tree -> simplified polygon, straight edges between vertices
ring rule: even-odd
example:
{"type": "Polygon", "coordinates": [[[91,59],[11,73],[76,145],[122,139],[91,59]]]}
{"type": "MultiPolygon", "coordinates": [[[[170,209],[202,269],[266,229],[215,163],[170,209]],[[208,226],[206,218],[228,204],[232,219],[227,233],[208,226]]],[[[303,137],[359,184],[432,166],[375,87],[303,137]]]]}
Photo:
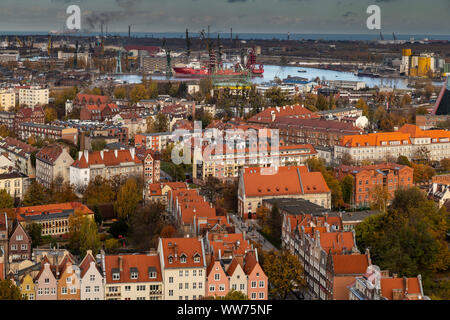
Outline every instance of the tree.
{"type": "Polygon", "coordinates": [[[288,294],[293,294],[298,300],[301,296],[297,292],[306,286],[303,268],[298,258],[290,253],[288,250],[282,250],[280,251],[272,251],[265,255],[263,267],[264,271],[268,277],[268,281],[271,285],[269,293],[274,297],[281,300],[286,300],[288,294]]]}
{"type": "Polygon", "coordinates": [[[427,182],[432,179],[432,178],[436,173],[434,169],[428,165],[422,164],[417,164],[413,163],[412,166],[414,170],[413,175],[414,184],[415,183],[420,183],[427,182]]]}
{"type": "Polygon", "coordinates": [[[371,191],[373,200],[372,201],[372,208],[373,208],[382,212],[386,212],[387,206],[390,196],[389,190],[384,186],[378,185],[371,191]]]}
{"type": "Polygon", "coordinates": [[[161,234],[160,233],[161,238],[171,238],[176,233],[176,229],[171,225],[167,225],[162,229],[161,234]]]}
{"type": "Polygon", "coordinates": [[[131,235],[130,240],[135,249],[142,251],[147,251],[151,248],[155,248],[163,227],[162,214],[166,208],[160,202],[148,204],[147,206],[138,209],[131,219],[131,235]]]}
{"type": "Polygon", "coordinates": [[[57,113],[55,109],[50,107],[46,107],[44,111],[45,115],[45,121],[46,123],[50,123],[56,120],[58,117],[57,113]]]}
{"type": "Polygon", "coordinates": [[[279,210],[278,205],[276,202],[272,207],[269,217],[268,221],[270,228],[270,232],[271,236],[274,241],[281,241],[282,225],[283,217],[279,210]]]}
{"type": "Polygon", "coordinates": [[[94,215],[94,219],[96,223],[96,224],[100,226],[102,224],[103,220],[103,215],[101,214],[99,209],[97,205],[96,204],[93,208],[94,215]]]}
{"type": "Polygon", "coordinates": [[[83,197],[84,201],[89,205],[109,203],[113,202],[115,199],[115,195],[109,182],[100,176],[96,176],[93,180],[92,178],[89,183],[84,192],[83,197]]]}
{"type": "Polygon", "coordinates": [[[28,188],[23,198],[23,205],[28,206],[33,206],[47,204],[49,199],[42,185],[35,181],[33,181],[28,188]]]}
{"type": "Polygon", "coordinates": [[[165,114],[161,113],[158,113],[155,120],[153,127],[154,127],[154,132],[167,132],[169,129],[169,123],[168,118],[165,114]]]}
{"type": "Polygon", "coordinates": [[[37,223],[30,223],[32,224],[28,224],[26,228],[27,232],[30,236],[32,240],[32,247],[35,248],[40,244],[42,231],[42,225],[37,223]]]}
{"type": "Polygon", "coordinates": [[[111,254],[115,252],[120,246],[120,244],[118,240],[114,238],[110,238],[112,239],[107,239],[105,242],[105,251],[109,254],[111,254]]]}
{"type": "Polygon", "coordinates": [[[443,171],[447,172],[450,171],[450,158],[445,158],[440,161],[440,165],[443,171]]]}
{"type": "Polygon", "coordinates": [[[94,221],[83,213],[84,212],[76,211],[69,218],[69,224],[68,245],[72,252],[76,254],[85,255],[87,250],[92,250],[94,254],[99,250],[100,246],[100,239],[98,233],[97,227],[94,221]]]}
{"type": "Polygon", "coordinates": [[[373,264],[379,265],[383,269],[388,269],[392,272],[409,277],[414,277],[420,274],[426,279],[436,272],[448,270],[450,263],[450,253],[445,239],[448,228],[449,214],[444,207],[440,208],[433,201],[427,200],[425,195],[416,187],[397,190],[391,205],[386,213],[371,216],[356,227],[356,241],[361,251],[370,247],[373,264]]]}
{"type": "Polygon", "coordinates": [[[124,237],[127,235],[128,231],[129,228],[127,223],[126,222],[122,220],[115,221],[117,222],[112,223],[109,229],[109,233],[115,238],[124,237]]]}
{"type": "Polygon", "coordinates": [[[359,99],[356,105],[356,109],[357,108],[363,111],[363,116],[369,117],[369,110],[367,105],[364,99],[360,98],[362,99],[359,99]]]}
{"type": "Polygon", "coordinates": [[[13,208],[14,204],[14,198],[10,196],[6,189],[0,189],[0,209],[13,208]]]}
{"type": "Polygon", "coordinates": [[[397,160],[397,163],[402,165],[406,165],[407,166],[412,167],[412,164],[406,156],[400,155],[397,160]]]}
{"type": "Polygon", "coordinates": [[[10,280],[0,280],[0,300],[26,300],[22,296],[20,289],[10,280]]]}
{"type": "Polygon", "coordinates": [[[126,183],[120,189],[117,198],[116,202],[114,204],[114,208],[117,214],[120,219],[128,220],[130,216],[134,213],[137,207],[139,202],[142,198],[142,195],[138,187],[135,179],[131,178],[126,181],[126,183]]]}
{"type": "Polygon", "coordinates": [[[125,99],[127,95],[127,92],[125,87],[117,87],[114,91],[114,95],[116,99],[125,99]]]}
{"type": "Polygon", "coordinates": [[[426,107],[425,106],[421,106],[417,108],[416,111],[416,115],[425,115],[429,114],[429,113],[426,107]]]}
{"type": "Polygon", "coordinates": [[[223,186],[221,182],[218,178],[211,176],[206,179],[205,183],[201,188],[200,193],[205,196],[208,201],[214,203],[219,193],[223,188],[223,186]]]}
{"type": "Polygon", "coordinates": [[[248,300],[248,296],[246,295],[240,291],[238,291],[233,289],[227,293],[224,298],[220,297],[216,297],[219,298],[221,299],[219,300],[248,300]]]}
{"type": "Polygon", "coordinates": [[[95,139],[91,144],[92,151],[100,151],[104,150],[107,144],[106,140],[104,139],[95,139]]]}
{"type": "Polygon", "coordinates": [[[348,204],[350,203],[353,197],[354,182],[354,178],[350,175],[348,175],[344,177],[340,183],[343,197],[343,201],[348,204]]]}

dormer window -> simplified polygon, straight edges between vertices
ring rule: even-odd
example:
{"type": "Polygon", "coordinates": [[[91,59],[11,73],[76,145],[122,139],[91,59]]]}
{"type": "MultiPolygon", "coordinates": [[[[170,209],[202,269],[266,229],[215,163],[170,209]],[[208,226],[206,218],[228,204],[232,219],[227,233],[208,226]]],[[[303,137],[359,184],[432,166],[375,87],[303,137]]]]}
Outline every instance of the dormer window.
{"type": "Polygon", "coordinates": [[[198,253],[194,255],[194,263],[200,263],[200,256],[198,253]]]}
{"type": "Polygon", "coordinates": [[[170,256],[168,258],[169,263],[172,264],[173,262],[173,258],[174,257],[170,256]]]}
{"type": "Polygon", "coordinates": [[[133,279],[138,279],[138,272],[137,268],[130,268],[130,278],[133,279]]]}
{"type": "Polygon", "coordinates": [[[183,253],[180,257],[180,262],[182,263],[186,263],[187,259],[187,256],[184,254],[183,253]]]}
{"type": "Polygon", "coordinates": [[[112,268],[112,280],[120,280],[120,270],[118,268],[114,268],[113,270],[112,268]]]}

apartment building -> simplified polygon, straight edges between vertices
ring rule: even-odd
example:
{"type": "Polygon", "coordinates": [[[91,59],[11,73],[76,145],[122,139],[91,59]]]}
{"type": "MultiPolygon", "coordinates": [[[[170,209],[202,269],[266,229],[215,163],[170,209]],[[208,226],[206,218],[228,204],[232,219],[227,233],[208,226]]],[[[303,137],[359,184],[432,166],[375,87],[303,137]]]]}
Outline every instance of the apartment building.
{"type": "Polygon", "coordinates": [[[31,238],[28,234],[24,228],[21,223],[15,220],[12,225],[12,230],[9,236],[9,244],[8,257],[9,263],[17,263],[22,261],[31,259],[32,243],[31,238]]]}
{"type": "Polygon", "coordinates": [[[15,119],[16,113],[12,112],[4,111],[0,111],[0,125],[4,125],[6,128],[12,132],[16,131],[15,130],[15,119]]]}
{"type": "Polygon", "coordinates": [[[160,152],[167,147],[168,144],[171,140],[172,136],[172,132],[166,132],[162,133],[140,133],[135,135],[135,148],[143,148],[151,150],[160,152]]]}
{"type": "Polygon", "coordinates": [[[335,174],[338,180],[341,180],[350,175],[353,179],[353,190],[352,194],[351,205],[355,207],[369,207],[374,199],[374,190],[377,186],[382,187],[387,189],[390,195],[390,199],[393,199],[396,190],[404,188],[408,188],[413,186],[413,173],[414,169],[407,166],[391,163],[383,163],[383,164],[364,166],[350,166],[342,165],[335,169],[335,174]]]}
{"type": "Polygon", "coordinates": [[[101,122],[108,118],[111,118],[120,113],[120,109],[118,105],[114,103],[106,103],[98,105],[97,104],[91,105],[86,105],[81,107],[80,116],[80,120],[98,121],[101,122]]]}
{"type": "Polygon", "coordinates": [[[27,140],[31,137],[39,137],[43,139],[52,140],[56,141],[60,139],[65,140],[72,143],[76,145],[78,142],[78,128],[70,128],[62,126],[48,125],[41,123],[21,122],[17,127],[17,135],[23,140],[27,140]]]}
{"type": "Polygon", "coordinates": [[[277,120],[281,118],[291,118],[312,119],[316,119],[320,118],[320,116],[303,107],[302,105],[293,105],[291,106],[273,107],[264,109],[264,110],[250,118],[248,121],[249,124],[255,124],[267,127],[272,123],[277,120]]]}
{"type": "Polygon", "coordinates": [[[203,298],[206,293],[205,288],[206,270],[205,251],[203,241],[196,238],[159,238],[158,250],[160,257],[164,288],[164,300],[195,300],[203,298]]]}
{"type": "Polygon", "coordinates": [[[3,89],[4,90],[0,90],[0,106],[1,110],[8,111],[8,112],[15,109],[16,104],[16,94],[15,92],[11,90],[3,89]]]}
{"type": "Polygon", "coordinates": [[[317,155],[316,151],[312,145],[292,145],[290,146],[280,146],[276,148],[269,147],[265,150],[260,148],[227,149],[219,150],[214,149],[210,152],[204,152],[207,148],[211,150],[210,147],[204,147],[203,149],[201,161],[197,161],[198,154],[194,153],[193,177],[204,181],[209,177],[215,177],[224,180],[233,179],[237,178],[241,169],[248,166],[257,167],[266,167],[273,164],[274,165],[284,166],[292,164],[299,165],[306,163],[306,160],[317,155]]]}
{"type": "Polygon", "coordinates": [[[331,193],[321,173],[319,172],[310,172],[306,166],[287,166],[289,167],[267,168],[244,168],[239,178],[238,197],[238,212],[241,217],[247,219],[256,218],[256,210],[262,206],[262,201],[266,199],[277,198],[302,198],[328,209],[331,208],[331,193]]]}
{"type": "Polygon", "coordinates": [[[105,280],[105,300],[160,300],[164,299],[164,293],[163,278],[160,261],[160,253],[152,252],[148,254],[124,255],[102,255],[103,267],[105,280]]]}
{"type": "Polygon", "coordinates": [[[340,161],[346,154],[351,156],[352,160],[360,163],[365,160],[374,161],[387,161],[390,159],[397,159],[400,155],[408,157],[411,160],[422,160],[425,158],[431,161],[439,161],[445,158],[450,158],[450,131],[442,130],[423,130],[416,126],[411,124],[405,124],[396,132],[375,133],[360,135],[351,135],[343,137],[339,145],[335,145],[334,156],[337,161],[340,161]]]}
{"type": "Polygon", "coordinates": [[[145,187],[144,192],[144,201],[155,202],[160,202],[164,204],[168,204],[168,198],[167,196],[170,191],[181,189],[187,189],[188,187],[185,182],[163,182],[165,183],[159,182],[161,183],[155,183],[149,184],[145,187]]]}
{"type": "Polygon", "coordinates": [[[58,145],[53,145],[42,148],[36,155],[36,181],[49,189],[54,181],[58,178],[58,183],[65,183],[70,181],[69,170],[70,166],[74,161],[69,152],[69,148],[58,145]]]}
{"type": "Polygon", "coordinates": [[[88,185],[90,180],[98,176],[109,179],[113,176],[136,177],[143,177],[143,162],[136,156],[135,149],[131,148],[130,150],[107,150],[88,152],[89,151],[80,152],[77,160],[74,161],[70,167],[70,183],[77,187],[84,187],[88,185]]]}
{"type": "Polygon", "coordinates": [[[14,209],[18,220],[20,221],[25,228],[28,224],[37,223],[42,226],[42,231],[41,235],[45,236],[49,235],[54,236],[61,236],[69,232],[69,217],[76,212],[81,212],[88,218],[92,220],[94,219],[94,212],[84,205],[77,202],[69,202],[65,203],[22,207],[14,209]]]}
{"type": "Polygon", "coordinates": [[[27,189],[28,185],[28,177],[22,173],[13,171],[11,172],[0,173],[0,189],[6,190],[10,196],[17,200],[22,200],[23,196],[27,189]]]}
{"type": "Polygon", "coordinates": [[[160,179],[160,154],[155,152],[152,150],[146,150],[142,148],[136,150],[136,154],[138,158],[142,161],[143,165],[143,175],[144,183],[147,184],[159,183],[160,179]]]}
{"type": "Polygon", "coordinates": [[[26,105],[32,107],[39,105],[43,106],[49,103],[49,88],[43,88],[36,86],[24,86],[22,87],[18,87],[19,93],[19,105],[26,105]]]}
{"type": "Polygon", "coordinates": [[[14,163],[15,167],[20,172],[30,177],[35,177],[35,169],[31,161],[31,154],[37,152],[38,149],[19,140],[10,137],[6,137],[5,139],[0,140],[0,152],[5,153],[10,161],[14,163]]]}

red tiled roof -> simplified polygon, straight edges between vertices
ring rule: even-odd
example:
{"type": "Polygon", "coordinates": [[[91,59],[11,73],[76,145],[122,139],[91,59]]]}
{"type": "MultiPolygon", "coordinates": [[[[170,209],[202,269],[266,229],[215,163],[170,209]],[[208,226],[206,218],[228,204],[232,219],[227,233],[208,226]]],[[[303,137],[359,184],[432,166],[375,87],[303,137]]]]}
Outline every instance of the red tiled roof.
{"type": "Polygon", "coordinates": [[[77,99],[80,103],[83,99],[84,98],[87,104],[94,103],[98,103],[96,102],[100,101],[100,103],[106,103],[110,101],[109,97],[105,96],[98,95],[84,94],[81,93],[77,94],[76,99],[76,101],[77,99]]]}
{"type": "Polygon", "coordinates": [[[291,106],[287,106],[267,108],[261,112],[252,117],[247,121],[251,122],[268,123],[274,122],[272,120],[272,114],[274,115],[276,122],[279,118],[288,117],[314,118],[319,118],[320,116],[314,113],[300,105],[295,105],[291,106]]]}
{"type": "Polygon", "coordinates": [[[320,234],[320,243],[323,250],[328,253],[331,249],[332,254],[341,254],[344,250],[349,251],[353,248],[354,244],[353,232],[325,232],[320,234]]]}
{"type": "Polygon", "coordinates": [[[81,203],[77,202],[70,202],[64,203],[43,205],[24,207],[20,207],[16,209],[17,217],[19,221],[24,221],[28,217],[36,215],[40,215],[44,212],[49,213],[57,213],[61,212],[65,210],[73,210],[78,212],[82,212],[85,214],[93,214],[93,211],[86,206],[81,203]]]}
{"type": "Polygon", "coordinates": [[[250,275],[255,267],[258,265],[258,261],[257,260],[255,251],[248,251],[245,256],[244,259],[244,268],[243,266],[244,272],[248,275],[250,275]]]}
{"type": "Polygon", "coordinates": [[[230,233],[224,234],[208,233],[208,240],[214,251],[215,256],[218,257],[219,250],[220,250],[222,257],[226,251],[232,251],[233,255],[244,255],[246,251],[251,250],[252,247],[249,241],[244,240],[243,234],[239,233],[230,233]]]}
{"type": "Polygon", "coordinates": [[[381,286],[382,296],[390,300],[393,300],[393,290],[398,289],[403,290],[403,299],[407,299],[407,295],[417,295],[421,295],[420,283],[418,278],[381,278],[381,286]],[[407,280],[407,294],[406,293],[406,288],[405,286],[407,280]]]}
{"type": "Polygon", "coordinates": [[[358,254],[354,255],[332,255],[333,262],[334,266],[334,271],[335,275],[359,274],[361,275],[365,274],[369,265],[368,256],[364,254],[358,254]]]}
{"type": "Polygon", "coordinates": [[[205,267],[205,258],[203,254],[203,250],[202,241],[196,238],[165,238],[160,240],[162,243],[162,250],[165,268],[182,268],[205,267]],[[186,262],[182,264],[180,258],[183,254],[186,255],[186,262]],[[198,262],[194,262],[194,256],[199,255],[200,261],[198,262]],[[172,263],[169,263],[169,257],[172,257],[172,263]]]}
{"type": "Polygon", "coordinates": [[[260,170],[270,168],[245,168],[243,176],[245,192],[246,197],[263,196],[290,195],[305,194],[328,193],[330,191],[321,173],[319,172],[309,172],[306,166],[290,166],[286,167],[279,167],[278,172],[272,175],[262,175],[260,170]]]}
{"type": "Polygon", "coordinates": [[[54,163],[59,157],[62,153],[63,152],[63,148],[61,146],[57,145],[52,145],[54,146],[49,146],[45,147],[39,151],[36,155],[36,158],[47,162],[54,163]]]}
{"type": "Polygon", "coordinates": [[[138,254],[136,255],[108,255],[105,257],[106,279],[106,283],[110,284],[113,283],[127,283],[150,282],[162,282],[162,277],[159,254],[153,255],[138,254]],[[113,280],[112,277],[113,269],[118,269],[120,273],[120,279],[118,280],[113,280]],[[156,270],[156,278],[149,278],[149,270],[156,270]],[[138,275],[137,279],[131,279],[131,272],[136,270],[137,268],[138,275]],[[122,271],[120,272],[120,257],[122,261],[122,271]]]}

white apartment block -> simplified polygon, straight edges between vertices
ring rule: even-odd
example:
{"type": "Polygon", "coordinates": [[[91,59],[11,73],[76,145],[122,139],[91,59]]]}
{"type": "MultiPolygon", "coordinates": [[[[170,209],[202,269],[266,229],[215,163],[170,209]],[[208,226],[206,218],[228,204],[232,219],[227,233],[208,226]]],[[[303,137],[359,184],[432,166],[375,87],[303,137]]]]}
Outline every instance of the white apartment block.
{"type": "Polygon", "coordinates": [[[32,87],[19,87],[19,105],[26,105],[30,107],[33,107],[37,105],[47,105],[49,102],[49,90],[48,88],[44,88],[31,86],[32,87]]]}

